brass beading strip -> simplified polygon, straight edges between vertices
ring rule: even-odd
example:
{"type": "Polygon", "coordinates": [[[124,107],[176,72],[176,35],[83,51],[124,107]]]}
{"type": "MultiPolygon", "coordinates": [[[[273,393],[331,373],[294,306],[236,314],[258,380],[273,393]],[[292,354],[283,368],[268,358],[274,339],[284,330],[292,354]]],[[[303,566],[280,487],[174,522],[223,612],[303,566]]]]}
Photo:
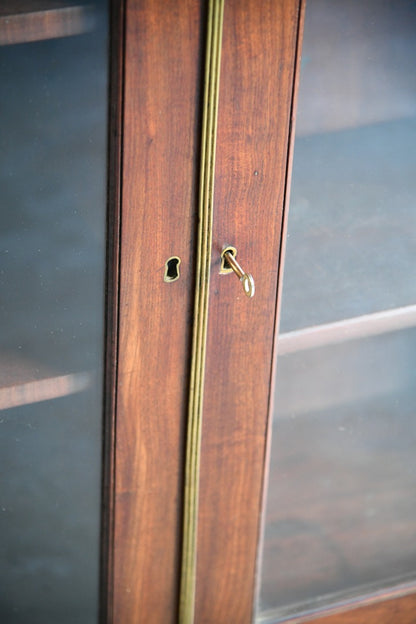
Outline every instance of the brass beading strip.
{"type": "Polygon", "coordinates": [[[224,0],[209,0],[207,27],[207,36],[202,131],[199,203],[199,218],[194,318],[186,449],[183,538],[179,617],[180,624],[193,624],[194,618],[196,579],[198,509],[201,436],[205,367],[212,237],[214,181],[218,100],[224,0]]]}

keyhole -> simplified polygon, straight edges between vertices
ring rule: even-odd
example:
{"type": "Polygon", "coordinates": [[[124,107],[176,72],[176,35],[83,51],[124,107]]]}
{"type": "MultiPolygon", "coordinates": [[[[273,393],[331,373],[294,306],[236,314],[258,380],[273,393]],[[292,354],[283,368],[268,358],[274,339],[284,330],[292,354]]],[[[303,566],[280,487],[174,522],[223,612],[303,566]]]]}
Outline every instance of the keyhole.
{"type": "Polygon", "coordinates": [[[226,253],[229,252],[235,257],[237,253],[237,251],[235,247],[229,246],[225,248],[224,248],[221,254],[221,262],[220,273],[223,274],[227,274],[232,272],[232,269],[226,257],[226,253]]]}
{"type": "Polygon", "coordinates": [[[166,261],[165,266],[165,270],[164,281],[168,283],[168,282],[172,282],[178,280],[180,276],[179,266],[181,262],[180,257],[173,256],[166,261]]]}

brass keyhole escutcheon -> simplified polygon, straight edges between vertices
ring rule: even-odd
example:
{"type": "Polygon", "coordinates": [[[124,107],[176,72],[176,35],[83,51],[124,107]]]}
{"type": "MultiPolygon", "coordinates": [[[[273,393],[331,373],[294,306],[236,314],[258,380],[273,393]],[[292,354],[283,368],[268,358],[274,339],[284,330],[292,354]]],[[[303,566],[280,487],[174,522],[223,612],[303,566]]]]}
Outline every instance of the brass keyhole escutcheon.
{"type": "Polygon", "coordinates": [[[237,251],[234,247],[229,246],[224,249],[221,254],[221,264],[220,273],[224,274],[234,272],[237,276],[242,284],[243,290],[247,297],[252,298],[255,293],[255,285],[253,277],[251,274],[244,271],[236,259],[237,251]]]}
{"type": "Polygon", "coordinates": [[[180,257],[174,256],[168,259],[165,264],[165,269],[164,280],[167,284],[178,280],[180,276],[180,272],[179,268],[181,261],[180,257]]]}
{"type": "Polygon", "coordinates": [[[220,274],[226,274],[231,273],[234,271],[233,270],[230,263],[229,262],[226,254],[230,254],[235,258],[237,254],[237,251],[235,247],[231,246],[226,246],[223,250],[221,254],[221,261],[220,274]]]}

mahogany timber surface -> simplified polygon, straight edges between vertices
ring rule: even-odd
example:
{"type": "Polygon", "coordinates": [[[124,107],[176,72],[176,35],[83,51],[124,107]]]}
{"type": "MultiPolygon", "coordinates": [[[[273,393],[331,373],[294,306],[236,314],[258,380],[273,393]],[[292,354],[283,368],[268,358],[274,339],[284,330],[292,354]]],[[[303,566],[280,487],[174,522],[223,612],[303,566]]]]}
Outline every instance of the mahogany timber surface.
{"type": "Polygon", "coordinates": [[[200,95],[200,67],[204,43],[201,39],[201,8],[198,0],[129,0],[126,5],[125,54],[124,133],[122,191],[118,377],[115,478],[114,595],[113,619],[116,624],[167,624],[176,622],[181,541],[184,440],[188,398],[189,358],[194,290],[194,241],[197,182],[199,173],[200,95]],[[165,263],[173,255],[182,259],[180,280],[164,283],[165,263]]]}
{"type": "Polygon", "coordinates": [[[287,167],[288,144],[299,18],[299,0],[228,0],[225,4],[215,183],[213,244],[202,442],[195,624],[249,623],[252,619],[256,555],[258,540],[276,305],[276,294],[282,213],[287,167]],[[256,284],[256,293],[253,299],[247,299],[238,280],[233,274],[219,275],[221,250],[228,245],[236,246],[238,259],[243,268],[253,274],[256,284]]]}

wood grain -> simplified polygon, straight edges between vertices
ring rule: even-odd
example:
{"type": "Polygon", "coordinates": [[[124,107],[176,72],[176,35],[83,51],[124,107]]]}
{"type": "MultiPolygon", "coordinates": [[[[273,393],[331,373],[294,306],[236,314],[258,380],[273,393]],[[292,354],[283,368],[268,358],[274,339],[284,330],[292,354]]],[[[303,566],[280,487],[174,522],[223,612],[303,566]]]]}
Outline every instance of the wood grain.
{"type": "Polygon", "coordinates": [[[299,12],[299,1],[268,0],[264,2],[227,0],[225,8],[218,127],[211,284],[202,442],[196,602],[196,623],[242,623],[252,621],[255,567],[258,538],[274,326],[282,209],[286,178],[287,156],[299,12]],[[256,282],[256,296],[251,300],[247,299],[234,275],[219,275],[221,250],[229,244],[236,247],[240,264],[253,275],[256,282]]]}
{"type": "Polygon", "coordinates": [[[94,26],[95,22],[92,9],[86,5],[53,0],[22,0],[16,1],[8,0],[0,5],[0,45],[22,43],[69,36],[80,34],[90,31],[94,26]]]}
{"type": "Polygon", "coordinates": [[[176,621],[181,541],[184,440],[188,395],[189,362],[194,281],[194,240],[199,157],[200,68],[203,48],[200,2],[195,1],[130,0],[126,6],[124,122],[122,194],[118,377],[116,439],[116,475],[114,561],[114,622],[125,624],[139,623],[168,624],[176,621]],[[165,262],[171,255],[181,258],[181,278],[174,282],[164,283],[165,262]]]}

